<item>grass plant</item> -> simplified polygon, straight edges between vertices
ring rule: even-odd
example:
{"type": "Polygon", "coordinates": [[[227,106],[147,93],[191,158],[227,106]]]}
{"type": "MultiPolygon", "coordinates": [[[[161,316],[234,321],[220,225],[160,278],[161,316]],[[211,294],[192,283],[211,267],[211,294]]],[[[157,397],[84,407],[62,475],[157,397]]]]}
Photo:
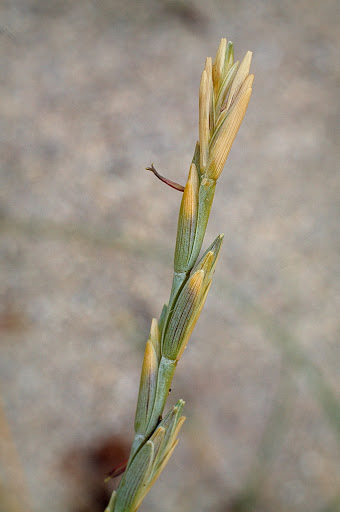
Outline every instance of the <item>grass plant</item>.
{"type": "Polygon", "coordinates": [[[135,434],[126,468],[117,490],[113,493],[105,512],[135,512],[170,458],[178,442],[177,437],[185,419],[182,415],[184,401],[180,400],[163,418],[163,413],[174,373],[206,300],[223,240],[223,234],[219,235],[199,259],[217,182],[222,172],[233,142],[244,117],[252,91],[253,75],[249,74],[252,53],[248,51],[242,61],[234,62],[234,45],[222,37],[214,62],[208,56],[202,75],[199,92],[199,135],[185,188],[159,175],[153,166],[149,169],[169,185],[183,193],[179,215],[172,286],[168,303],[164,306],[159,319],[152,320],[149,338],[146,343],[134,424],[135,434]]]}

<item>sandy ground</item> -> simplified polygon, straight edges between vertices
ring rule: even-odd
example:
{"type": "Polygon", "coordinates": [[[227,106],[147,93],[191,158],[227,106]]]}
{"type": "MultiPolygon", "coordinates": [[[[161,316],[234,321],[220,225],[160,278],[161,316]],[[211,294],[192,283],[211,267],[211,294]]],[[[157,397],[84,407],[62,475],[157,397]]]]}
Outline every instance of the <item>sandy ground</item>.
{"type": "Polygon", "coordinates": [[[198,131],[198,85],[206,55],[214,55],[221,35],[233,41],[238,59],[250,48],[254,53],[252,69],[256,76],[251,104],[218,185],[206,246],[220,231],[225,233],[224,247],[207,304],[176,374],[170,402],[183,397],[187,419],[173,458],[142,506],[140,511],[259,512],[279,511],[302,512],[337,510],[340,484],[339,455],[340,431],[337,364],[339,360],[339,285],[338,274],[339,179],[335,137],[339,43],[335,0],[233,1],[44,1],[2,0],[0,8],[1,95],[0,138],[1,159],[0,182],[0,329],[1,341],[0,380],[3,405],[0,424],[3,437],[1,511],[101,512],[112,487],[103,484],[103,474],[124,457],[132,437],[133,418],[143,350],[152,316],[157,316],[168,297],[180,194],[162,185],[143,169],[152,163],[174,181],[185,182],[198,131]]]}

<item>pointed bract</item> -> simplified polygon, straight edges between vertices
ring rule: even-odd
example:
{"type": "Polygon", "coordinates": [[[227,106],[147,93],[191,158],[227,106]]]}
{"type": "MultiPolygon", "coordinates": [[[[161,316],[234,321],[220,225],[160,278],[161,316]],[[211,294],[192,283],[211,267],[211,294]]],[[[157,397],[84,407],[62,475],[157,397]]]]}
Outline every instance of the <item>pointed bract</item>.
{"type": "Polygon", "coordinates": [[[209,86],[209,79],[206,70],[203,70],[200,87],[199,96],[199,132],[200,154],[200,167],[202,171],[205,167],[207,162],[209,149],[210,132],[209,119],[211,96],[211,90],[209,86]]]}
{"type": "Polygon", "coordinates": [[[160,342],[161,342],[159,328],[158,322],[156,318],[153,318],[152,320],[149,339],[150,339],[154,347],[158,359],[159,361],[161,353],[161,349],[160,342]]]}
{"type": "Polygon", "coordinates": [[[231,67],[228,72],[225,76],[220,88],[216,101],[215,107],[216,109],[216,123],[214,129],[214,134],[217,129],[217,125],[219,121],[219,117],[221,112],[225,107],[225,100],[236,75],[239,64],[238,60],[231,67]]]}
{"type": "Polygon", "coordinates": [[[181,346],[187,342],[186,331],[196,308],[198,307],[201,294],[204,275],[204,270],[197,270],[190,278],[184,287],[177,301],[167,327],[162,345],[162,354],[170,360],[176,360],[181,346]]]}
{"type": "Polygon", "coordinates": [[[222,38],[218,49],[212,70],[213,83],[214,95],[216,96],[218,91],[220,87],[224,72],[225,60],[227,42],[226,38],[222,38]]]}
{"type": "Polygon", "coordinates": [[[158,358],[153,344],[149,339],[146,344],[144,359],[141,375],[139,393],[135,418],[135,432],[141,434],[145,434],[152,412],[156,390],[158,370],[158,358]]]}
{"type": "Polygon", "coordinates": [[[195,164],[192,162],[190,169],[189,176],[183,195],[180,210],[178,225],[174,262],[174,266],[175,272],[185,272],[189,270],[188,265],[195,237],[198,211],[198,192],[199,182],[198,173],[195,164]]]}
{"type": "Polygon", "coordinates": [[[248,88],[237,100],[232,109],[229,115],[226,119],[220,131],[219,136],[210,151],[210,155],[206,173],[207,177],[214,180],[218,179],[222,172],[233,142],[244,117],[251,95],[252,89],[248,88]]]}
{"type": "Polygon", "coordinates": [[[235,98],[244,81],[247,77],[249,73],[250,66],[252,57],[252,52],[248,51],[245,56],[240,65],[230,90],[230,92],[226,107],[228,110],[235,98]]]}
{"type": "Polygon", "coordinates": [[[213,242],[208,248],[202,256],[198,263],[194,267],[192,272],[196,272],[198,270],[204,270],[205,274],[210,278],[217,262],[218,257],[223,243],[224,235],[220,233],[213,242]],[[212,253],[213,257],[210,257],[212,253]]]}
{"type": "Polygon", "coordinates": [[[232,66],[233,66],[234,62],[234,46],[232,42],[230,40],[227,44],[225,59],[224,74],[225,76],[229,71],[232,66]]]}

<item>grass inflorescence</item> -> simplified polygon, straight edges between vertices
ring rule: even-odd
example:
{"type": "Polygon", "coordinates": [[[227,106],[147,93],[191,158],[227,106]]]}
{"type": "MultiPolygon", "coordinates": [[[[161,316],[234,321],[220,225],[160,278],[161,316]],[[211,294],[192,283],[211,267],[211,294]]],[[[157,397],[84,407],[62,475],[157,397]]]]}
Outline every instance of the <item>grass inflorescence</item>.
{"type": "Polygon", "coordinates": [[[179,215],[174,262],[173,281],[168,304],[164,306],[159,319],[152,320],[149,338],[146,343],[134,424],[135,435],[126,469],[118,488],[113,494],[105,512],[136,512],[143,499],[165,466],[178,442],[177,435],[185,419],[181,414],[184,404],[182,399],[162,418],[173,375],[206,300],[223,240],[223,234],[219,235],[199,259],[214,196],[217,181],[222,172],[233,142],[244,117],[252,91],[253,75],[249,74],[252,52],[247,52],[242,62],[234,61],[234,45],[222,37],[214,62],[208,56],[202,75],[199,92],[199,135],[185,188],[159,175],[152,165],[149,169],[167,184],[183,193],[179,215]]]}

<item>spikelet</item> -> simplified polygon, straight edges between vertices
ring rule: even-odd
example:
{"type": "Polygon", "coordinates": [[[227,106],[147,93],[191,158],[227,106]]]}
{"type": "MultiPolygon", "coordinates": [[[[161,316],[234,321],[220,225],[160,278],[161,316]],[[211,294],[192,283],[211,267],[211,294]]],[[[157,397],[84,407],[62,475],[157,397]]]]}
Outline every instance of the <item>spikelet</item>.
{"type": "Polygon", "coordinates": [[[200,151],[200,168],[204,169],[206,165],[208,159],[209,151],[210,129],[210,115],[211,89],[210,85],[211,75],[209,76],[205,68],[202,74],[199,93],[199,129],[200,151]]]}
{"type": "Polygon", "coordinates": [[[223,79],[225,62],[227,42],[226,38],[222,38],[217,52],[212,70],[213,88],[215,98],[216,97],[220,88],[223,79]]]}
{"type": "Polygon", "coordinates": [[[174,266],[175,272],[185,272],[187,269],[194,242],[195,236],[198,212],[198,199],[199,179],[196,165],[192,162],[190,169],[189,176],[183,194],[180,210],[178,225],[176,245],[174,260],[174,266]]]}
{"type": "Polygon", "coordinates": [[[169,318],[168,324],[162,340],[162,356],[170,360],[175,361],[179,360],[185,348],[199,316],[201,310],[205,301],[217,260],[221,247],[223,239],[223,235],[219,235],[204,254],[193,270],[191,275],[177,299],[176,304],[169,318]]]}
{"type": "Polygon", "coordinates": [[[202,292],[202,287],[204,276],[204,270],[199,270],[192,275],[183,289],[177,301],[170,319],[164,339],[162,343],[162,355],[168,359],[172,360],[176,360],[177,356],[182,344],[185,342],[185,334],[191,319],[199,303],[202,292]]]}

